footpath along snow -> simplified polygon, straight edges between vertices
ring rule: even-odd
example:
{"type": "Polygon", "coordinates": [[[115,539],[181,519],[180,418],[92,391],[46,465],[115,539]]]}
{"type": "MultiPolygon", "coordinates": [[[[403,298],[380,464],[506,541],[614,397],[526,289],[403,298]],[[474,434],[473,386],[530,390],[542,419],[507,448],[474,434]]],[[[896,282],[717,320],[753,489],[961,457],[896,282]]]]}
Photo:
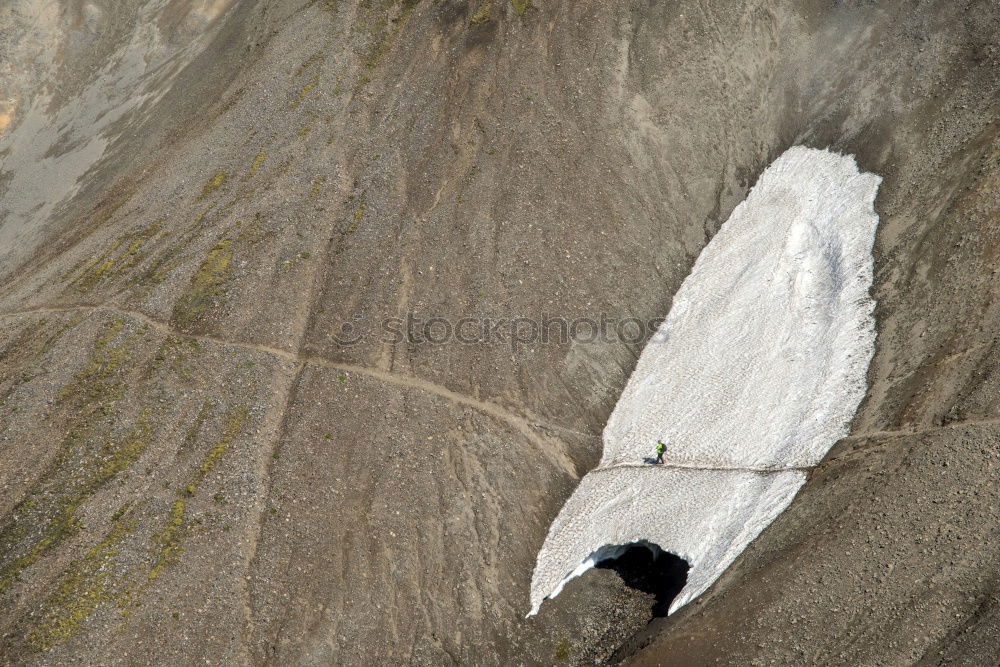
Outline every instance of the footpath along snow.
{"type": "Polygon", "coordinates": [[[544,598],[556,596],[566,582],[631,543],[652,543],[685,559],[691,567],[685,587],[671,603],[671,613],[706,590],[739,554],[789,504],[805,480],[804,469],[816,465],[835,442],[847,434],[853,416],[866,391],[866,370],[875,349],[874,304],[868,293],[873,279],[872,246],[878,221],[874,201],[881,178],[859,171],[852,156],[793,146],[766,169],[753,189],[705,248],[675,296],[668,317],[646,347],[603,433],[604,454],[598,467],[586,475],[553,523],[537,559],[531,590],[531,615],[537,612],[544,598]],[[647,464],[659,439],[667,443],[666,465],[647,464]]]}

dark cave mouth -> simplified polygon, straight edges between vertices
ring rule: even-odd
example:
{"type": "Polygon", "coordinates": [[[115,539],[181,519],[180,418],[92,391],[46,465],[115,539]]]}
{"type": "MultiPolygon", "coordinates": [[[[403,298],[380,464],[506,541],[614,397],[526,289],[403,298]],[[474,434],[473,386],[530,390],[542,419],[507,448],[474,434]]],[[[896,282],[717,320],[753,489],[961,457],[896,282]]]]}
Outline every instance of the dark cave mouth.
{"type": "Polygon", "coordinates": [[[674,554],[665,551],[654,543],[642,541],[619,545],[607,545],[596,551],[592,556],[595,568],[614,570],[629,588],[655,596],[655,601],[652,609],[653,617],[665,617],[673,600],[685,586],[690,565],[686,560],[674,554]]]}

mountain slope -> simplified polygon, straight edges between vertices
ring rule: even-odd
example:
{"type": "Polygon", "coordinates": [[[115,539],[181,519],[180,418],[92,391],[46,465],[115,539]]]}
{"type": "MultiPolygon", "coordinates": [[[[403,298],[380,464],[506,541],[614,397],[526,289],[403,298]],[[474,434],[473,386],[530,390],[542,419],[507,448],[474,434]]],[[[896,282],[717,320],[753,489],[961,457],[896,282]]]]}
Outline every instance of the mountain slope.
{"type": "MultiPolygon", "coordinates": [[[[661,317],[694,259],[766,165],[790,145],[805,144],[857,155],[862,169],[881,175],[875,294],[879,335],[868,395],[843,450],[874,441],[890,466],[925,437],[976,457],[953,483],[917,458],[904,479],[949,493],[971,486],[996,496],[989,449],[997,437],[996,12],[988,3],[792,3],[368,2],[171,0],[145,3],[53,2],[52,26],[66,54],[53,64],[49,107],[30,107],[30,76],[3,139],[3,202],[12,201],[13,142],[27,117],[61,128],[59,113],[82,114],[81,90],[136,33],[173,68],[142,73],[137,84],[156,92],[99,132],[107,147],[51,207],[3,217],[29,243],[0,248],[0,429],[0,587],[4,660],[52,664],[76,655],[93,662],[210,661],[273,662],[543,663],[607,652],[644,623],[649,611],[610,571],[592,572],[527,621],[530,570],[552,518],[600,453],[599,435],[644,341],[562,342],[516,344],[492,329],[482,345],[419,335],[399,342],[386,335],[386,318],[462,319],[661,317]]],[[[832,471],[820,487],[817,476],[765,539],[779,540],[762,561],[751,548],[705,602],[726,615],[740,597],[764,590],[753,567],[792,568],[782,545],[803,544],[826,521],[830,550],[847,551],[859,535],[809,499],[864,493],[866,477],[832,471]]],[[[986,602],[938,619],[920,648],[962,652],[991,628],[986,602]]],[[[791,577],[773,592],[827,620],[843,602],[807,596],[791,577]]],[[[707,632],[715,618],[695,610],[670,621],[666,638],[707,632]]],[[[901,553],[920,553],[919,536],[901,530],[890,539],[901,553]]],[[[968,557],[996,577],[985,538],[968,557]]],[[[863,632],[850,623],[829,640],[844,646],[863,632]]],[[[729,655],[739,662],[754,643],[731,641],[729,655]]],[[[955,533],[989,524],[984,509],[955,533]]],[[[52,155],[77,145],[52,133],[52,155]]],[[[942,530],[953,514],[939,513],[926,525],[942,530]]],[[[877,553],[858,577],[877,577],[877,553]]],[[[875,645],[870,660],[897,655],[875,645]]],[[[859,585],[842,595],[860,605],[859,585]]]]}

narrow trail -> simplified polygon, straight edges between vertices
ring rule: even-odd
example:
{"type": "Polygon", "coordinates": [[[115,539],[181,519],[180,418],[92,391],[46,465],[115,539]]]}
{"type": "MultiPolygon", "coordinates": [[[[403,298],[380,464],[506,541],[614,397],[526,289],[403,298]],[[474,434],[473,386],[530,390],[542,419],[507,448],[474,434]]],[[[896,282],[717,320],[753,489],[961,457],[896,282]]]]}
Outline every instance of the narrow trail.
{"type": "MultiPolygon", "coordinates": [[[[606,472],[622,468],[641,468],[707,471],[723,471],[748,472],[762,474],[791,471],[797,471],[807,474],[828,463],[839,460],[844,456],[839,456],[829,459],[825,459],[813,465],[805,466],[757,467],[725,466],[712,466],[671,462],[660,464],[626,462],[593,468],[590,473],[606,472]]],[[[1000,425],[1000,419],[985,419],[960,421],[934,427],[919,429],[904,429],[893,431],[875,431],[852,434],[842,438],[837,442],[871,439],[917,436],[965,426],[1000,425]]]]}
{"type": "MultiPolygon", "coordinates": [[[[261,352],[287,361],[330,368],[341,372],[362,375],[384,383],[428,393],[454,403],[472,408],[507,423],[547,453],[549,446],[533,429],[559,431],[583,437],[598,437],[599,434],[582,432],[561,425],[549,423],[532,414],[525,416],[516,414],[497,404],[460,393],[419,377],[400,374],[384,369],[337,362],[318,355],[301,354],[284,349],[266,345],[232,340],[208,334],[195,334],[179,331],[167,323],[137,311],[101,305],[81,304],[61,307],[42,307],[4,312],[0,312],[0,318],[79,312],[91,313],[102,312],[131,318],[167,334],[224,346],[229,346],[261,352]]],[[[918,429],[884,430],[852,433],[841,439],[848,440],[919,435],[966,425],[999,425],[999,419],[957,421],[944,425],[918,429]]],[[[809,470],[817,466],[806,466],[779,468],[747,468],[700,466],[681,464],[666,464],[666,467],[712,470],[744,470],[752,472],[772,472],[782,470],[809,470]]],[[[550,458],[573,477],[578,478],[575,465],[562,447],[558,456],[550,458]]],[[[641,466],[649,464],[626,464],[618,466],[641,466]]]]}
{"type": "Polygon", "coordinates": [[[716,466],[708,466],[702,465],[666,462],[662,464],[642,463],[636,463],[624,462],[596,468],[589,473],[609,472],[620,469],[635,468],[675,470],[745,472],[764,474],[794,471],[806,473],[815,466],[762,467],[716,466]]]}
{"type": "Polygon", "coordinates": [[[295,391],[305,367],[304,362],[299,361],[290,373],[286,373],[275,389],[275,401],[264,417],[264,428],[261,439],[263,443],[271,442],[271,447],[259,455],[255,467],[257,476],[264,488],[264,493],[255,493],[251,508],[251,519],[248,523],[247,533],[241,545],[241,550],[244,561],[244,574],[240,588],[240,599],[247,636],[240,644],[241,656],[241,664],[248,665],[253,664],[250,639],[254,626],[254,615],[249,586],[249,575],[252,564],[256,557],[263,527],[262,518],[266,509],[269,492],[268,488],[275,451],[286,428],[290,405],[292,404],[295,391]]]}
{"type": "MultiPolygon", "coordinates": [[[[710,471],[724,471],[747,472],[764,474],[789,471],[799,471],[807,474],[828,463],[839,460],[842,456],[829,459],[824,459],[816,464],[807,466],[757,467],[723,466],[706,466],[702,465],[667,462],[663,464],[637,463],[617,463],[607,466],[600,466],[590,471],[592,473],[608,471],[623,468],[653,468],[710,471]]],[[[1000,419],[985,419],[960,421],[934,427],[919,429],[902,429],[894,431],[875,431],[852,434],[844,437],[837,441],[851,441],[868,439],[891,438],[924,435],[944,430],[968,426],[1000,425],[1000,419]]]]}
{"type": "Polygon", "coordinates": [[[897,437],[921,435],[932,433],[943,430],[958,428],[964,426],[1000,425],[1000,418],[990,418],[988,419],[977,419],[956,421],[941,425],[914,429],[885,430],[854,433],[844,437],[842,440],[854,440],[887,437],[897,437]]]}
{"type": "Polygon", "coordinates": [[[333,362],[320,357],[304,357],[303,361],[340,370],[349,373],[357,373],[390,384],[405,388],[426,392],[460,405],[464,405],[507,423],[538,447],[551,462],[575,479],[579,478],[575,465],[563,446],[557,452],[551,453],[549,444],[532,429],[536,427],[558,429],[562,427],[533,423],[522,417],[510,412],[496,404],[456,392],[426,380],[412,376],[405,376],[378,369],[356,365],[333,362]]]}
{"type": "Polygon", "coordinates": [[[212,335],[186,333],[178,330],[167,323],[153,318],[141,312],[100,305],[79,305],[75,306],[38,308],[0,313],[0,317],[9,317],[44,314],[53,314],[77,312],[96,313],[105,313],[127,317],[143,323],[164,333],[189,339],[259,351],[268,354],[292,361],[299,361],[299,355],[288,350],[254,343],[233,341],[212,335]]]}
{"type": "Polygon", "coordinates": [[[573,477],[578,478],[575,465],[562,446],[555,455],[550,454],[551,444],[536,433],[534,429],[544,429],[567,432],[582,436],[590,435],[563,426],[525,417],[514,413],[497,404],[460,393],[419,377],[404,375],[382,369],[334,361],[318,355],[302,354],[266,345],[231,340],[207,334],[195,334],[179,331],[167,323],[150,317],[140,312],[112,307],[89,305],[30,309],[0,313],[0,317],[10,317],[52,313],[84,312],[91,313],[101,312],[132,318],[166,334],[214,344],[256,351],[289,361],[324,367],[347,373],[355,373],[387,384],[428,393],[453,403],[469,407],[507,423],[541,449],[555,464],[573,477]]]}

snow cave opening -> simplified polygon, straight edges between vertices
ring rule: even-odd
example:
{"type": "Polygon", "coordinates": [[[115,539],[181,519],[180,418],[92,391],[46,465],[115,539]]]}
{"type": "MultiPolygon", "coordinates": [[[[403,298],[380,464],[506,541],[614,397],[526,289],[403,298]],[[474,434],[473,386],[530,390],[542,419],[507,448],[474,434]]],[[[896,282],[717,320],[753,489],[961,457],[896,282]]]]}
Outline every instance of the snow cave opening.
{"type": "Polygon", "coordinates": [[[595,552],[592,556],[595,568],[612,570],[617,573],[625,585],[634,590],[653,595],[655,599],[652,609],[653,617],[666,617],[672,601],[685,586],[690,565],[686,560],[674,554],[665,551],[655,544],[647,541],[640,541],[622,545],[608,545],[595,552]]]}

